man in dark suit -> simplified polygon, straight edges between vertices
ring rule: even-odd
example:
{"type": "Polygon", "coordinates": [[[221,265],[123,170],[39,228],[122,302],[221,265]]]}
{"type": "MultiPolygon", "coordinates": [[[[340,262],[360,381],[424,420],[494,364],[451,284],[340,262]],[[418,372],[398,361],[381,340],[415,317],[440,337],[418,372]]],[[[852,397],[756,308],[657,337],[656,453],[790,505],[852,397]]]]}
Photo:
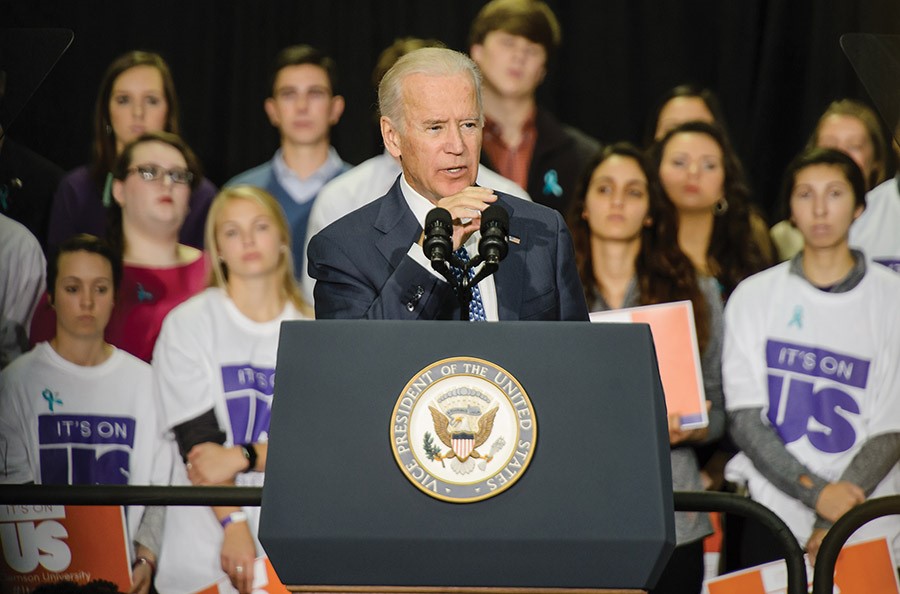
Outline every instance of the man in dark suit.
{"type": "Polygon", "coordinates": [[[478,283],[473,302],[477,303],[478,316],[470,308],[470,319],[505,320],[588,320],[587,310],[575,265],[570,235],[560,215],[551,209],[474,185],[480,156],[483,120],[480,73],[467,56],[447,49],[427,48],[408,53],[385,75],[379,87],[382,135],[387,150],[401,161],[403,173],[385,196],[333,223],[313,238],[308,248],[309,273],[316,281],[314,294],[317,318],[420,319],[459,319],[459,303],[452,286],[432,268],[422,248],[424,219],[430,210],[439,206],[449,211],[453,220],[453,249],[464,248],[470,257],[477,252],[481,214],[490,204],[498,203],[509,213],[509,253],[497,272],[478,283]]]}

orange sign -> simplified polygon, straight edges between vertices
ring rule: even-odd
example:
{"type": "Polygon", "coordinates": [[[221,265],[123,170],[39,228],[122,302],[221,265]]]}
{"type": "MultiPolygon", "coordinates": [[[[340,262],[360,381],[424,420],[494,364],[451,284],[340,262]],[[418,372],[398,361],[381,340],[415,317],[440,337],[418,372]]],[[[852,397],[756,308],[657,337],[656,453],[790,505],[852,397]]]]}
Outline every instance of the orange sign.
{"type": "Polygon", "coordinates": [[[643,323],[650,325],[657,355],[659,371],[668,411],[680,414],[683,429],[706,427],[708,420],[700,359],[692,306],[690,300],[670,303],[590,313],[592,322],[610,322],[643,323]]]}
{"type": "Polygon", "coordinates": [[[0,546],[3,554],[0,563],[0,591],[4,594],[25,594],[41,584],[69,581],[81,584],[100,579],[116,583],[121,591],[127,592],[131,586],[130,560],[123,508],[119,506],[0,505],[0,546]]]}
{"type": "MultiPolygon", "coordinates": [[[[834,578],[835,592],[842,594],[900,594],[900,585],[891,551],[886,539],[882,538],[845,545],[836,562],[834,578]]],[[[708,594],[781,594],[786,591],[787,583],[786,564],[782,561],[777,561],[708,580],[705,585],[708,594]]],[[[814,570],[807,565],[807,574],[810,578],[809,587],[814,570]]]]}
{"type": "MultiPolygon", "coordinates": [[[[253,594],[290,594],[286,587],[281,583],[271,563],[266,556],[257,558],[254,565],[253,594]]],[[[194,594],[232,594],[237,591],[232,585],[228,577],[227,576],[194,594]]]]}

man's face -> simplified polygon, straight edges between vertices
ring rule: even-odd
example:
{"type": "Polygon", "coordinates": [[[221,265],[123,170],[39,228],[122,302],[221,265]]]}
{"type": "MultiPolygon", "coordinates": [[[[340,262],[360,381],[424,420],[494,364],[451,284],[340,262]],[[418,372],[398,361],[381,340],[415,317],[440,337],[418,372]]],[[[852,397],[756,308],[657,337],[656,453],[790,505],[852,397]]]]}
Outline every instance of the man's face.
{"type": "Polygon", "coordinates": [[[283,142],[298,145],[312,145],[329,141],[330,128],[337,123],[344,109],[344,101],[342,97],[333,95],[327,74],[323,68],[310,64],[283,67],[277,74],[272,97],[266,99],[265,109],[272,125],[279,129],[283,142]]]}
{"type": "Polygon", "coordinates": [[[482,132],[474,85],[470,77],[465,74],[449,76],[431,76],[413,73],[402,80],[404,122],[392,122],[388,117],[382,117],[381,124],[385,146],[395,158],[400,158],[405,177],[412,188],[434,203],[475,184],[481,148],[482,132]]]}
{"type": "Polygon", "coordinates": [[[483,43],[473,45],[470,49],[470,55],[483,73],[485,84],[504,97],[517,98],[532,96],[544,78],[547,55],[543,46],[524,37],[496,29],[485,36],[483,43]]]}

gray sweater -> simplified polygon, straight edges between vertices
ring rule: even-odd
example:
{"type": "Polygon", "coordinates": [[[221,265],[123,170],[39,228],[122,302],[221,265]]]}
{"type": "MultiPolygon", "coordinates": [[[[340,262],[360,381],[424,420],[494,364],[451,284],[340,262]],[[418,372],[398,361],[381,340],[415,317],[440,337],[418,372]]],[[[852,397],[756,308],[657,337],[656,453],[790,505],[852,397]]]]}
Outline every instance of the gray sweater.
{"type": "MultiPolygon", "coordinates": [[[[723,309],[720,290],[714,278],[699,276],[699,285],[705,299],[710,316],[710,334],[708,343],[701,355],[701,364],[706,397],[710,404],[708,434],[703,444],[718,440],[724,434],[725,424],[724,399],[722,388],[721,360],[723,337],[723,309]]],[[[703,491],[697,458],[693,445],[702,445],[697,442],[693,444],[681,444],[671,449],[671,462],[674,491],[703,491]]],[[[676,541],[678,545],[689,543],[705,537],[713,531],[707,514],[698,512],[676,512],[675,517],[676,541]]],[[[636,279],[631,279],[622,307],[635,307],[640,305],[636,279]]],[[[595,289],[591,311],[605,311],[611,309],[595,289]]]]}

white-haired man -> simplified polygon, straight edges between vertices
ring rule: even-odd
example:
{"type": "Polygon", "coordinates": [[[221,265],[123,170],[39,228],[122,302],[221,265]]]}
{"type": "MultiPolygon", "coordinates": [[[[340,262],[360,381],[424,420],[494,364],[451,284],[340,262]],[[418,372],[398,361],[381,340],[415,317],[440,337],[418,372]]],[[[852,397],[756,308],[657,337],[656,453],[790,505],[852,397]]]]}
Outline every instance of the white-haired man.
{"type": "Polygon", "coordinates": [[[476,285],[482,311],[479,320],[587,320],[587,310],[574,262],[571,238],[560,214],[550,209],[475,185],[481,149],[483,118],[480,75],[474,63],[464,54],[441,48],[424,48],[405,55],[386,73],[379,87],[382,134],[386,149],[401,162],[402,175],[385,196],[335,222],[312,239],[308,251],[310,275],[316,280],[315,297],[317,318],[423,319],[458,319],[460,305],[452,286],[432,269],[422,247],[424,220],[435,206],[448,210],[453,221],[453,250],[464,248],[470,258],[477,250],[481,214],[490,204],[500,204],[509,214],[509,253],[497,272],[476,285]]]}

